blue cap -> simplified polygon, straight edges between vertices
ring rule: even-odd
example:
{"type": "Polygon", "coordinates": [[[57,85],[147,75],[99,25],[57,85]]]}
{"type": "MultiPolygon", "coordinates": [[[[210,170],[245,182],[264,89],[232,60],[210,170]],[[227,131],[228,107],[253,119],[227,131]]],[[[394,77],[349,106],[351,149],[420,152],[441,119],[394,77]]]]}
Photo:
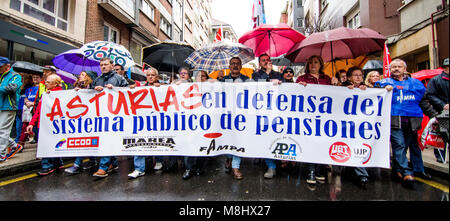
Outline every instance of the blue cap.
{"type": "Polygon", "coordinates": [[[10,62],[8,58],[0,56],[0,66],[2,66],[6,64],[10,64],[10,62]]]}

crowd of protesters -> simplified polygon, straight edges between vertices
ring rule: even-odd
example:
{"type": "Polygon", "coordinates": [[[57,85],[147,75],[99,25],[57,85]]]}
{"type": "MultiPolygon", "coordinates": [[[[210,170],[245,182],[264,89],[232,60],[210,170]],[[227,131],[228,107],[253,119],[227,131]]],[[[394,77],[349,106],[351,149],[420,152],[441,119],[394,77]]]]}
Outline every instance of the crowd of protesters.
{"type": "MultiPolygon", "coordinates": [[[[390,65],[391,77],[383,80],[377,71],[369,72],[364,80],[364,71],[358,67],[352,67],[347,70],[339,70],[332,78],[323,73],[324,63],[320,56],[313,56],[308,59],[303,74],[294,79],[294,70],[289,67],[284,68],[281,73],[274,70],[271,59],[266,53],[258,57],[259,69],[252,74],[251,79],[256,81],[272,82],[273,84],[296,83],[304,86],[311,84],[331,85],[363,90],[370,88],[383,88],[393,92],[393,97],[413,95],[418,99],[398,102],[396,98],[392,100],[391,120],[392,178],[410,187],[415,177],[431,180],[431,176],[424,171],[423,161],[417,138],[417,132],[420,128],[423,114],[434,118],[443,110],[449,110],[448,99],[449,62],[447,57],[444,61],[444,71],[430,81],[427,88],[419,81],[406,74],[407,65],[403,60],[395,59],[390,65]],[[412,170],[409,165],[406,154],[409,148],[412,170]]],[[[38,74],[15,73],[8,58],[0,57],[0,72],[1,76],[0,93],[0,162],[6,161],[24,149],[26,141],[36,143],[38,136],[39,120],[42,94],[54,91],[72,89],[70,85],[64,83],[51,66],[45,66],[42,76],[38,74]],[[14,123],[16,123],[16,141],[9,137],[14,123]]],[[[163,84],[157,69],[150,67],[144,71],[147,80],[143,82],[128,79],[123,66],[116,64],[109,58],[103,58],[100,62],[101,75],[91,71],[82,71],[73,86],[74,90],[85,89],[92,89],[100,93],[104,88],[125,87],[133,88],[144,86],[158,87],[163,84]]],[[[267,169],[263,176],[267,179],[273,179],[278,169],[303,165],[306,170],[306,182],[310,185],[326,182],[326,172],[330,171],[339,176],[346,170],[355,175],[357,183],[365,187],[370,179],[369,172],[371,168],[347,167],[264,159],[267,169]]],[[[149,167],[156,170],[173,167],[173,165],[184,161],[185,170],[181,179],[187,180],[194,175],[204,174],[205,157],[153,157],[137,156],[133,158],[134,169],[128,176],[134,179],[144,175],[149,169],[147,158],[152,158],[154,163],[149,167]]],[[[210,79],[207,72],[199,71],[195,79],[188,67],[180,68],[176,77],[172,77],[170,84],[211,81],[243,83],[251,78],[241,73],[242,63],[240,57],[232,57],[229,62],[230,75],[224,76],[223,71],[219,72],[217,79],[210,79]]],[[[77,157],[71,167],[65,169],[66,173],[75,174],[95,167],[94,177],[105,177],[118,168],[118,159],[114,155],[97,158],[93,157],[77,157]]],[[[230,173],[234,179],[241,180],[244,176],[240,170],[242,157],[227,154],[225,162],[225,172],[230,173]]],[[[62,158],[45,158],[41,160],[42,168],[37,174],[44,176],[63,168],[62,158]]]]}

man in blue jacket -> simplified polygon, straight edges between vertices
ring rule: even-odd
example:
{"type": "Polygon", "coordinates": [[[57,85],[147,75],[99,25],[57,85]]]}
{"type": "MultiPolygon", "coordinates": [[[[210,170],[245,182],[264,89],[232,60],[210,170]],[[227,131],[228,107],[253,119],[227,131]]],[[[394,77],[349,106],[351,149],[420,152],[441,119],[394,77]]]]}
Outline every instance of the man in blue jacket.
{"type": "Polygon", "coordinates": [[[382,80],[375,83],[376,87],[385,87],[389,85],[393,87],[393,92],[391,112],[391,140],[393,156],[392,176],[394,180],[401,180],[406,187],[411,187],[414,182],[413,174],[430,180],[430,176],[424,172],[424,169],[421,152],[417,138],[417,131],[420,130],[423,116],[423,112],[419,104],[426,90],[424,85],[417,79],[411,78],[404,74],[406,71],[406,63],[400,59],[396,59],[390,63],[391,77],[382,80]],[[410,155],[413,171],[408,166],[408,159],[406,155],[408,146],[410,151],[410,155]]]}
{"type": "Polygon", "coordinates": [[[17,144],[14,140],[10,138],[10,133],[12,129],[15,118],[18,103],[20,95],[20,89],[22,84],[22,80],[21,76],[17,73],[12,70],[9,59],[5,57],[0,57],[0,125],[0,162],[6,161],[8,159],[12,157],[23,148],[22,146],[17,144]]]}

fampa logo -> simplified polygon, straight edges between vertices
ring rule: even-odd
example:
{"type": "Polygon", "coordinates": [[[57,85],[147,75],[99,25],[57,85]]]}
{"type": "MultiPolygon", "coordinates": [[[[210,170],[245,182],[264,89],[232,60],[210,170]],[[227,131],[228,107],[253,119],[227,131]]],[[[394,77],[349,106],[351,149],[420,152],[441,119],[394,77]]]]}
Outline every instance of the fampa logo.
{"type": "Polygon", "coordinates": [[[222,133],[208,133],[203,135],[206,138],[212,139],[208,147],[202,146],[204,147],[200,147],[199,151],[201,152],[205,152],[205,150],[207,155],[208,155],[212,152],[222,151],[226,151],[245,152],[245,148],[243,147],[237,147],[232,144],[224,144],[220,143],[216,145],[216,138],[218,138],[222,136],[222,133]]]}
{"type": "Polygon", "coordinates": [[[351,156],[351,150],[349,146],[345,143],[343,142],[336,142],[331,145],[329,150],[329,154],[332,160],[339,163],[343,163],[349,160],[351,156]]]}

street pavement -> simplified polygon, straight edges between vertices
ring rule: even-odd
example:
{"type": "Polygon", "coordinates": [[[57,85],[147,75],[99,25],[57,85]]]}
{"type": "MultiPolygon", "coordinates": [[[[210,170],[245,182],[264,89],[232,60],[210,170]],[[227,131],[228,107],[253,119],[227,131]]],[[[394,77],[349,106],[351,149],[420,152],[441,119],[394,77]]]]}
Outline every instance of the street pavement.
{"type": "MultiPolygon", "coordinates": [[[[80,174],[74,175],[69,175],[61,170],[45,177],[39,177],[35,175],[40,167],[40,162],[36,157],[36,145],[27,144],[23,152],[18,154],[9,160],[0,164],[0,201],[61,201],[114,201],[118,200],[123,201],[228,201],[296,201],[300,200],[323,201],[361,201],[379,200],[386,201],[448,201],[448,164],[442,164],[435,162],[433,151],[428,149],[423,152],[423,157],[427,171],[433,175],[433,181],[416,181],[413,190],[405,188],[400,184],[391,180],[389,169],[370,169],[371,179],[366,189],[362,188],[354,183],[351,175],[344,173],[340,178],[328,172],[326,184],[318,184],[314,187],[307,185],[305,181],[305,167],[301,165],[295,170],[278,170],[277,176],[270,180],[262,178],[265,171],[264,162],[256,159],[244,159],[240,168],[245,178],[240,181],[233,179],[231,175],[224,173],[224,164],[225,156],[209,158],[205,166],[205,173],[200,176],[195,176],[188,180],[182,180],[183,168],[168,172],[149,170],[146,175],[134,180],[129,180],[127,174],[133,170],[133,161],[131,157],[119,157],[120,166],[118,171],[103,179],[97,179],[91,176],[94,171],[84,171],[80,174]]],[[[65,159],[66,166],[70,166],[71,160],[65,159]]]]}

